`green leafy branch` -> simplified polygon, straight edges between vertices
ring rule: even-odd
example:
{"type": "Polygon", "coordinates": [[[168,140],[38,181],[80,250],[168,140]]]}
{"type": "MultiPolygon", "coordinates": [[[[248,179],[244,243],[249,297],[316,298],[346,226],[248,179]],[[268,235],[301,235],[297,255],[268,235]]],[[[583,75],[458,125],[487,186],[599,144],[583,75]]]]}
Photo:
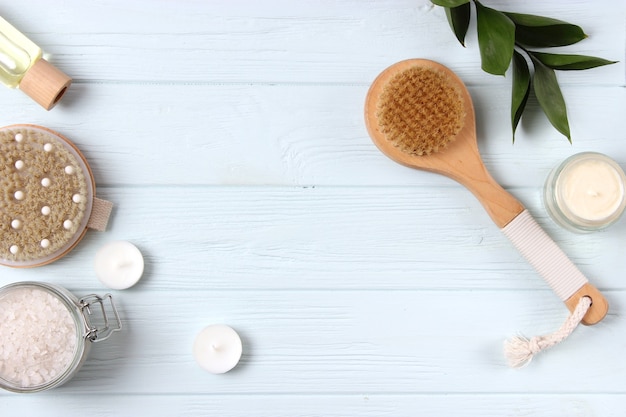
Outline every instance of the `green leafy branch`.
{"type": "Polygon", "coordinates": [[[544,53],[536,51],[528,48],[545,48],[572,45],[588,37],[580,27],[557,19],[533,15],[499,11],[485,6],[476,0],[431,0],[433,4],[444,7],[449,24],[459,42],[464,46],[471,15],[471,1],[475,4],[477,20],[477,31],[481,60],[481,68],[488,73],[496,75],[504,75],[512,63],[512,83],[511,120],[513,139],[530,93],[531,87],[543,111],[552,125],[571,142],[571,137],[565,102],[555,74],[555,70],[583,70],[615,63],[601,58],[583,55],[544,53]],[[534,70],[531,74],[529,62],[534,70]]]}

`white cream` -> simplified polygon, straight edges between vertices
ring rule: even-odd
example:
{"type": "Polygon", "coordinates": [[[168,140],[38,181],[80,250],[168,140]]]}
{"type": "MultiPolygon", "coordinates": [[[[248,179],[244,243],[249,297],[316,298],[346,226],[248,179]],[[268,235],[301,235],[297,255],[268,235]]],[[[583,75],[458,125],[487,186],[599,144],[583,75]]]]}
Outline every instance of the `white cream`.
{"type": "Polygon", "coordinates": [[[558,180],[559,192],[557,198],[559,204],[565,212],[570,211],[574,216],[591,221],[599,221],[609,218],[614,215],[619,208],[624,198],[624,185],[618,171],[603,160],[591,159],[586,159],[574,163],[566,167],[561,173],[558,180]]]}
{"type": "Polygon", "coordinates": [[[577,231],[590,231],[604,228],[617,221],[626,208],[626,176],[623,170],[615,161],[603,154],[592,152],[587,152],[574,155],[568,158],[549,174],[544,191],[544,199],[548,213],[558,223],[567,228],[577,231]]]}

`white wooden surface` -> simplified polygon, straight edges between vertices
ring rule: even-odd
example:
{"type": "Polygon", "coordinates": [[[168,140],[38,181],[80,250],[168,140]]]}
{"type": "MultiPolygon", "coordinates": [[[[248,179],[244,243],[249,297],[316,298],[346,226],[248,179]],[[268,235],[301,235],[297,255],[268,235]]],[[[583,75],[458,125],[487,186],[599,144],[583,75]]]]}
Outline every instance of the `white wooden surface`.
{"type": "Polygon", "coordinates": [[[510,79],[483,74],[473,28],[464,50],[450,32],[442,10],[423,0],[352,1],[220,0],[62,1],[30,0],[3,4],[0,13],[51,54],[50,60],[76,79],[60,106],[47,113],[18,91],[0,91],[0,124],[36,123],[68,135],[83,151],[93,167],[99,195],[117,204],[107,233],[90,232],[71,254],[52,265],[30,270],[1,269],[0,285],[29,279],[61,284],[77,294],[108,291],[96,280],[92,266],[95,253],[106,241],[131,240],[144,252],[147,264],[144,279],[133,289],[112,292],[124,317],[125,331],[94,347],[88,362],[70,384],[35,396],[0,393],[1,416],[207,416],[574,416],[622,416],[626,400],[626,322],[626,219],[605,232],[580,235],[561,230],[545,214],[540,193],[547,171],[571,154],[591,150],[607,153],[626,168],[625,22],[626,4],[622,1],[483,1],[489,7],[558,17],[581,25],[590,38],[566,50],[621,61],[617,64],[589,71],[559,73],[572,127],[573,145],[552,129],[532,99],[513,146],[509,126],[510,79]],[[524,203],[559,244],[606,295],[611,305],[609,316],[597,326],[578,329],[569,341],[543,354],[524,370],[509,370],[502,356],[502,341],[519,331],[531,336],[555,330],[567,316],[565,308],[508,243],[469,192],[444,178],[398,166],[379,153],[368,137],[362,118],[363,99],[372,80],[385,66],[409,57],[433,58],[449,66],[468,83],[476,106],[481,151],[492,174],[524,203]],[[205,325],[225,322],[239,331],[245,345],[241,365],[226,375],[211,375],[199,369],[190,353],[194,337],[205,325]]]}

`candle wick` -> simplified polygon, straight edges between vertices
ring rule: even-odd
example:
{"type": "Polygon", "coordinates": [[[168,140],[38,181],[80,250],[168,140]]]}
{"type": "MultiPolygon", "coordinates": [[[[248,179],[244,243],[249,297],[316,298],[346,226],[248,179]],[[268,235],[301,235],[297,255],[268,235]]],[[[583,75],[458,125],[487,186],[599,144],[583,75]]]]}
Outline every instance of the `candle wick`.
{"type": "Polygon", "coordinates": [[[115,263],[115,267],[118,268],[124,268],[132,265],[132,261],[126,260],[122,260],[124,261],[119,261],[115,263]]]}
{"type": "Polygon", "coordinates": [[[212,345],[211,343],[211,348],[216,351],[220,349],[220,346],[214,343],[212,345]]]}

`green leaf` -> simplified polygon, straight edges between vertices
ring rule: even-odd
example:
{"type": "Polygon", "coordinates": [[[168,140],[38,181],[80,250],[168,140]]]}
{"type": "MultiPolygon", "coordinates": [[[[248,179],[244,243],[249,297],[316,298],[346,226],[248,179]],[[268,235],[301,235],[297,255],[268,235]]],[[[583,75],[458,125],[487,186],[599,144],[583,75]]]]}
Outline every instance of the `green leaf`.
{"type": "Polygon", "coordinates": [[[558,84],[554,70],[545,65],[531,54],[530,56],[533,62],[535,69],[533,86],[535,94],[542,109],[553,126],[571,142],[570,132],[565,102],[558,84]]]}
{"type": "Polygon", "coordinates": [[[536,58],[545,65],[553,69],[560,70],[583,70],[616,63],[618,61],[611,61],[596,57],[583,55],[563,54],[540,53],[542,52],[528,51],[536,58]]]}
{"type": "Polygon", "coordinates": [[[456,7],[464,4],[469,3],[470,0],[431,0],[432,3],[439,6],[448,7],[456,7]]]}
{"type": "Polygon", "coordinates": [[[478,40],[481,58],[482,69],[487,72],[496,75],[504,75],[510,64],[513,54],[515,39],[515,24],[505,15],[501,12],[484,6],[476,0],[478,40]]]}
{"type": "Polygon", "coordinates": [[[587,36],[581,27],[560,20],[534,15],[504,12],[516,25],[516,40],[523,45],[535,47],[545,47],[564,46],[574,44],[586,38],[587,36]]]}
{"type": "Polygon", "coordinates": [[[459,6],[450,8],[446,6],[445,10],[448,21],[451,28],[461,45],[465,46],[464,40],[469,26],[471,14],[471,6],[469,2],[459,6]]]}
{"type": "Polygon", "coordinates": [[[527,102],[530,91],[530,73],[527,61],[519,52],[514,51],[513,60],[512,100],[511,103],[511,119],[513,138],[513,142],[515,139],[515,132],[527,102]]]}

